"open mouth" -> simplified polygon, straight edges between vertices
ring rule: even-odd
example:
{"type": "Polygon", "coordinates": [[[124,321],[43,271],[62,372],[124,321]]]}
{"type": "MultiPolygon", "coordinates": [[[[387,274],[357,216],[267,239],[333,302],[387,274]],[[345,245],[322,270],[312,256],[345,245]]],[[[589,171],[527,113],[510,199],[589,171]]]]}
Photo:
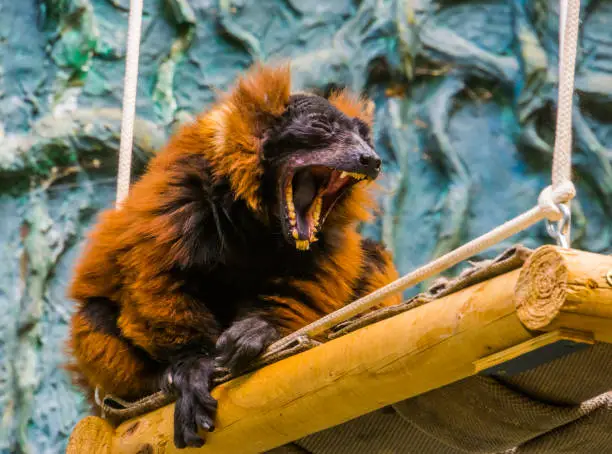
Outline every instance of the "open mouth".
{"type": "Polygon", "coordinates": [[[308,250],[311,243],[317,241],[317,236],[325,219],[342,194],[355,183],[368,178],[367,175],[343,171],[323,166],[310,166],[298,170],[287,177],[284,186],[284,202],[289,236],[293,238],[297,249],[302,250],[308,250]]]}

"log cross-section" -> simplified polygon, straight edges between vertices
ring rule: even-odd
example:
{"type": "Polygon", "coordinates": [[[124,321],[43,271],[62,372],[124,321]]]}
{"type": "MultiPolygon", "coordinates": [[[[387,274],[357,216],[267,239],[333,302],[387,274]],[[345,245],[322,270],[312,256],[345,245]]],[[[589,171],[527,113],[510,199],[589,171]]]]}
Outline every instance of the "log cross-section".
{"type": "Polygon", "coordinates": [[[534,330],[544,330],[548,331],[564,326],[583,331],[593,331],[597,341],[612,342],[612,331],[597,328],[601,324],[607,327],[612,317],[612,286],[607,277],[612,269],[612,256],[559,248],[551,246],[543,246],[534,252],[523,267],[516,285],[515,298],[518,316],[527,328],[534,330]]]}
{"type": "MultiPolygon", "coordinates": [[[[114,432],[112,446],[108,446],[108,431],[100,430],[108,450],[98,450],[115,454],[158,453],[193,453],[238,454],[261,453],[313,433],[339,424],[382,407],[457,381],[477,373],[474,363],[481,359],[531,340],[543,331],[566,329],[589,333],[595,341],[612,342],[612,287],[605,277],[612,266],[612,257],[546,246],[537,250],[521,270],[515,270],[366,327],[219,386],[212,393],[220,401],[215,432],[205,435],[207,442],[202,448],[178,450],[173,445],[173,404],[123,423],[114,432]]],[[[73,449],[82,438],[80,423],[74,430],[71,445],[73,449]]]]}

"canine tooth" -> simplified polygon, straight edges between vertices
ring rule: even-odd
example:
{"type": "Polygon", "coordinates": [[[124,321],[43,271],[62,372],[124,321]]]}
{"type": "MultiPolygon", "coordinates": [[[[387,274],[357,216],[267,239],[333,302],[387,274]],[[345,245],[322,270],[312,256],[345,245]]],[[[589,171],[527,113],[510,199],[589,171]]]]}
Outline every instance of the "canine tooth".
{"type": "Polygon", "coordinates": [[[298,240],[300,241],[296,241],[296,248],[299,250],[308,250],[310,245],[309,241],[307,240],[298,240]]]}
{"type": "Polygon", "coordinates": [[[322,205],[322,196],[318,196],[314,203],[313,210],[313,220],[315,224],[315,226],[317,225],[320,218],[321,211],[322,205]]]}
{"type": "MultiPolygon", "coordinates": [[[[295,240],[298,240],[299,239],[299,235],[297,229],[295,228],[293,229],[292,230],[292,235],[295,240]]],[[[297,245],[297,242],[296,243],[297,245]]]]}
{"type": "Polygon", "coordinates": [[[358,173],[342,171],[340,174],[340,179],[345,178],[349,176],[357,180],[361,180],[366,178],[366,175],[358,173]]]}

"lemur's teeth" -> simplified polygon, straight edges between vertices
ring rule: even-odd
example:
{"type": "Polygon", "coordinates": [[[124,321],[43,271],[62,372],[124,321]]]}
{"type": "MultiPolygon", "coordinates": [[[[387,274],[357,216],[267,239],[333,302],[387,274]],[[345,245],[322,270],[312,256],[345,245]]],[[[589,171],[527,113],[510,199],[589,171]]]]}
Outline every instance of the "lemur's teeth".
{"type": "Polygon", "coordinates": [[[308,250],[310,245],[310,242],[307,240],[300,240],[296,241],[296,248],[299,250],[308,250]]]}
{"type": "Polygon", "coordinates": [[[357,180],[361,180],[366,178],[366,175],[361,174],[353,172],[351,172],[341,171],[340,176],[341,179],[346,177],[349,176],[357,180]]]}
{"type": "Polygon", "coordinates": [[[298,240],[299,238],[299,236],[297,228],[293,228],[292,231],[292,235],[295,240],[298,240]]]}
{"type": "Polygon", "coordinates": [[[313,208],[312,217],[315,230],[318,226],[321,214],[322,204],[322,196],[318,196],[315,200],[313,204],[313,208]]]}

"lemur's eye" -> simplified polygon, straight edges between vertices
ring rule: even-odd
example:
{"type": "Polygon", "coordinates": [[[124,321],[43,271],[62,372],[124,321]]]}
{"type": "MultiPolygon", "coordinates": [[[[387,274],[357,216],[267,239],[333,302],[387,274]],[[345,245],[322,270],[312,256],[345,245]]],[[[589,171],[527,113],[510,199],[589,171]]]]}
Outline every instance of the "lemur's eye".
{"type": "Polygon", "coordinates": [[[334,129],[332,125],[331,125],[327,122],[319,120],[313,120],[310,125],[313,129],[321,134],[326,135],[332,134],[334,129]]]}
{"type": "Polygon", "coordinates": [[[354,121],[357,132],[366,140],[370,138],[370,129],[368,125],[363,121],[355,117],[354,121]]]}

